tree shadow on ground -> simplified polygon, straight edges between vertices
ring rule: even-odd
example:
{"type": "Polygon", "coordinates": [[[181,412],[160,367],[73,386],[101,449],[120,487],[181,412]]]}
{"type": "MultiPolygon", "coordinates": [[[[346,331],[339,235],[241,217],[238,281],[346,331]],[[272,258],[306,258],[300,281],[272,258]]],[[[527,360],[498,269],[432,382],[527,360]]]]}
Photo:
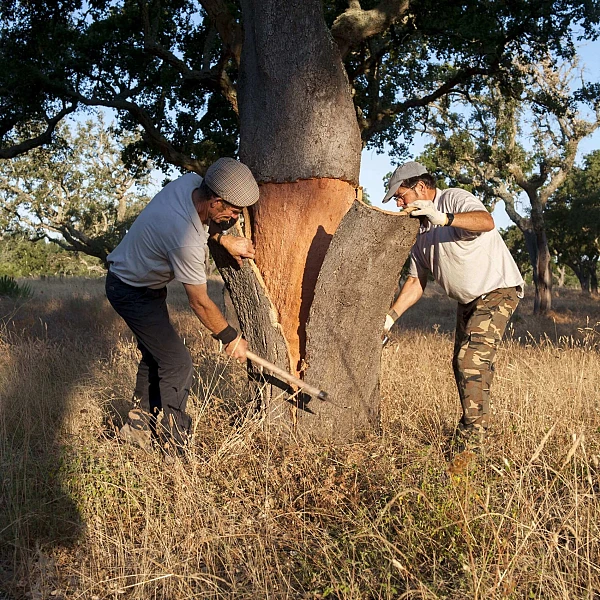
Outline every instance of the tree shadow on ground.
{"type": "Polygon", "coordinates": [[[19,303],[5,299],[0,300],[0,429],[0,462],[2,471],[0,513],[0,588],[17,597],[31,597],[39,591],[40,580],[51,567],[51,553],[56,548],[71,545],[79,539],[85,528],[76,500],[70,496],[66,480],[68,469],[69,437],[68,424],[74,410],[79,410],[76,402],[78,385],[93,372],[94,363],[107,354],[107,341],[104,333],[112,318],[101,301],[83,292],[59,295],[38,290],[32,300],[19,303]]]}

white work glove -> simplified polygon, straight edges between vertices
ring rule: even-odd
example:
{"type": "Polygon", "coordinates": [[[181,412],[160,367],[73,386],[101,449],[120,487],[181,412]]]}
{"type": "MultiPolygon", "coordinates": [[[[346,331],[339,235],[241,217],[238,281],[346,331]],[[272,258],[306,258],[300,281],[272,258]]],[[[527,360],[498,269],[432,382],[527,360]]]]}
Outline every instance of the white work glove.
{"type": "Polygon", "coordinates": [[[389,332],[392,327],[397,319],[398,319],[398,315],[393,309],[391,310],[390,310],[386,316],[384,327],[384,333],[385,333],[389,332]]]}
{"type": "Polygon", "coordinates": [[[386,317],[382,334],[381,338],[382,340],[382,346],[385,346],[389,340],[389,332],[392,327],[396,321],[399,317],[395,310],[391,309],[386,316],[386,317]]]}
{"type": "Polygon", "coordinates": [[[427,218],[433,225],[442,226],[446,225],[447,221],[447,214],[437,210],[432,201],[424,200],[417,200],[407,205],[409,207],[415,207],[419,210],[412,211],[411,216],[422,216],[427,218]]]}

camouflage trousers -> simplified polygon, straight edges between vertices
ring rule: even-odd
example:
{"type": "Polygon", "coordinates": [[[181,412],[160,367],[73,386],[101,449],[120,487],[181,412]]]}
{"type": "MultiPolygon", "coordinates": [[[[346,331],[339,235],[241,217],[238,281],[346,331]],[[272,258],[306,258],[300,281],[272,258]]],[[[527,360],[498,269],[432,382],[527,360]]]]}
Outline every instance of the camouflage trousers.
{"type": "Polygon", "coordinates": [[[517,287],[496,289],[479,297],[467,304],[458,304],[453,363],[454,372],[462,406],[463,414],[459,429],[466,433],[473,432],[485,433],[490,417],[490,388],[494,375],[495,355],[507,325],[518,304],[519,300],[517,287]]]}

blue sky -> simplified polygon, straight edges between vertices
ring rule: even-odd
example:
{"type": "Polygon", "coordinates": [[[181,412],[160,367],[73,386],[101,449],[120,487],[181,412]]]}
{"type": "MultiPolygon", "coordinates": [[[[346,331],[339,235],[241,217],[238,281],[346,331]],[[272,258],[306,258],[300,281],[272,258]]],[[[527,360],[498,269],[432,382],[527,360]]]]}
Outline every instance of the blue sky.
{"type": "MultiPolygon", "coordinates": [[[[385,194],[385,190],[383,182],[383,177],[395,168],[388,154],[378,154],[372,150],[364,150],[362,156],[360,179],[360,185],[367,190],[371,202],[375,206],[389,210],[397,210],[393,202],[382,205],[381,200],[385,194]]],[[[600,82],[600,62],[598,58],[600,51],[600,41],[583,43],[579,50],[581,63],[586,79],[591,82],[600,82]]],[[[579,148],[578,159],[594,150],[600,148],[600,131],[596,130],[592,135],[582,141],[579,148]]],[[[504,202],[499,202],[493,214],[497,227],[504,228],[512,224],[504,209],[504,202]]],[[[419,155],[428,141],[424,138],[417,138],[411,149],[411,159],[419,155]]]]}

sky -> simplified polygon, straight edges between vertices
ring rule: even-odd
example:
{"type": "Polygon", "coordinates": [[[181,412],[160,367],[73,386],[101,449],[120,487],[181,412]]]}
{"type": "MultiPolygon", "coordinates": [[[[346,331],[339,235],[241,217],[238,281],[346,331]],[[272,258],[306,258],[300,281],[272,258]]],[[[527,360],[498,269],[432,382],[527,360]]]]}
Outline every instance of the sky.
{"type": "MultiPolygon", "coordinates": [[[[372,205],[387,210],[396,210],[394,202],[390,201],[384,205],[381,201],[385,194],[385,189],[383,181],[384,176],[394,170],[395,166],[388,154],[378,154],[373,150],[364,150],[361,159],[360,184],[366,190],[372,205]]],[[[584,69],[586,79],[591,82],[600,82],[600,62],[597,55],[600,54],[600,41],[583,43],[579,50],[581,65],[584,69]]],[[[600,130],[596,130],[592,135],[582,141],[579,146],[578,161],[585,155],[600,148],[600,130]]],[[[497,228],[506,228],[512,224],[505,211],[503,202],[498,202],[493,214],[497,228]]],[[[426,137],[418,137],[410,150],[410,157],[406,160],[412,160],[422,152],[427,141],[426,137]]]]}

